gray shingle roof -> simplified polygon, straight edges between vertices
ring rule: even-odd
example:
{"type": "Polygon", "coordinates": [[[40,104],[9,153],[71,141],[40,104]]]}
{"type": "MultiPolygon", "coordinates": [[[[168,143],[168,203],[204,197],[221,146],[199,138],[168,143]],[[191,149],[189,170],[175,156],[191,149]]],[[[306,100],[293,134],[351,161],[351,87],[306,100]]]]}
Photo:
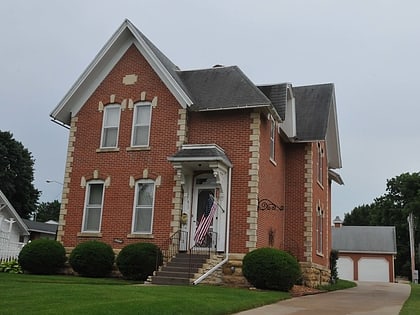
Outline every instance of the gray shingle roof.
{"type": "Polygon", "coordinates": [[[267,85],[259,86],[257,87],[269,98],[279,115],[283,121],[285,119],[285,115],[287,99],[287,88],[288,84],[286,83],[282,83],[284,84],[267,85]]]}
{"type": "Polygon", "coordinates": [[[190,162],[195,161],[193,162],[204,161],[222,161],[226,165],[231,167],[232,165],[229,159],[224,152],[219,146],[211,144],[205,144],[203,145],[186,145],[182,146],[181,150],[180,150],[172,156],[168,158],[169,161],[174,162],[190,162]]]}
{"type": "Polygon", "coordinates": [[[271,106],[271,102],[249,79],[237,66],[230,66],[228,67],[217,67],[206,69],[187,71],[181,71],[178,73],[183,83],[194,102],[190,109],[199,111],[243,108],[250,107],[266,107],[271,106]]]}
{"type": "Polygon", "coordinates": [[[313,85],[309,86],[293,87],[293,92],[295,97],[296,109],[296,122],[297,140],[305,141],[324,140],[326,137],[330,107],[332,105],[334,90],[334,84],[322,84],[320,85],[313,85]]]}
{"type": "Polygon", "coordinates": [[[58,227],[58,225],[56,224],[52,224],[41,222],[33,221],[25,219],[23,219],[24,222],[27,226],[29,231],[45,233],[46,234],[56,234],[58,227]]]}
{"type": "Polygon", "coordinates": [[[382,253],[391,253],[396,254],[397,250],[396,243],[396,234],[395,227],[391,226],[343,226],[338,228],[334,227],[332,229],[332,248],[344,252],[382,253]]]}

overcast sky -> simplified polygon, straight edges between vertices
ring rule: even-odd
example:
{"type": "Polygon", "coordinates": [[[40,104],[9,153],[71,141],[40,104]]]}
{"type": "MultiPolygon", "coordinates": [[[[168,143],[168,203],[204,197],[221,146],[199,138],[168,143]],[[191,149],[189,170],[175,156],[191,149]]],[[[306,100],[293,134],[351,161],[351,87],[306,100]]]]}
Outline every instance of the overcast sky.
{"type": "Polygon", "coordinates": [[[333,217],[349,212],[356,206],[370,203],[385,192],[386,180],[405,172],[419,172],[420,101],[418,96],[420,68],[420,1],[314,0],[300,1],[264,0],[160,1],[120,0],[116,1],[58,0],[44,1],[0,0],[0,131],[9,131],[32,153],[35,160],[35,187],[42,191],[41,201],[51,201],[61,198],[61,185],[54,182],[47,184],[46,179],[63,182],[68,136],[68,131],[50,121],[49,115],[106,42],[126,18],[130,19],[151,41],[182,69],[206,68],[218,64],[239,66],[255,84],[264,84],[289,82],[296,86],[331,82],[335,84],[343,168],[339,171],[345,182],[344,186],[335,185],[333,189],[333,217]]]}

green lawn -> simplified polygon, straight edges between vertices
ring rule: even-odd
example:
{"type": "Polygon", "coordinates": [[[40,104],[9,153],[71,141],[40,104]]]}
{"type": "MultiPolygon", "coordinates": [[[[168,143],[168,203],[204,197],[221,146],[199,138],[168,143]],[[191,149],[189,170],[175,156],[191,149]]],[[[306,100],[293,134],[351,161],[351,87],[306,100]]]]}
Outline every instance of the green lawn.
{"type": "Polygon", "coordinates": [[[402,307],[402,309],[399,314],[402,315],[415,315],[419,314],[420,310],[420,285],[418,284],[411,284],[411,292],[409,297],[402,307]]]}
{"type": "Polygon", "coordinates": [[[346,280],[338,279],[336,283],[334,284],[319,286],[318,289],[328,291],[333,291],[351,288],[356,286],[358,285],[354,282],[346,280]]]}
{"type": "Polygon", "coordinates": [[[114,279],[96,279],[67,276],[39,276],[33,275],[0,273],[0,314],[23,314],[27,315],[38,314],[46,315],[51,314],[156,314],[160,315],[171,314],[229,314],[271,303],[290,297],[289,293],[231,288],[201,285],[195,286],[165,286],[137,285],[126,281],[114,279]]]}

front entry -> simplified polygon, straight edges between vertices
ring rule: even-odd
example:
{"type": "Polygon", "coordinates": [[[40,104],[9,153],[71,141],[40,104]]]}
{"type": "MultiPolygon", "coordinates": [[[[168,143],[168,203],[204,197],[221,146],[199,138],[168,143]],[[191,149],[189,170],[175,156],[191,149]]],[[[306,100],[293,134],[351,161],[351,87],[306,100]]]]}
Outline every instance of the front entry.
{"type": "Polygon", "coordinates": [[[212,174],[202,174],[194,178],[191,218],[190,231],[190,248],[194,247],[199,248],[215,248],[217,243],[218,226],[219,212],[220,210],[218,206],[212,211],[213,200],[215,199],[217,205],[216,180],[212,174]],[[196,235],[200,233],[204,235],[199,242],[196,235]],[[203,223],[208,220],[208,224],[204,226],[205,231],[202,231],[203,223]],[[209,219],[211,215],[213,215],[212,219],[209,219]],[[204,220],[201,225],[200,224],[201,220],[204,220]],[[200,225],[200,230],[198,229],[200,225]]]}

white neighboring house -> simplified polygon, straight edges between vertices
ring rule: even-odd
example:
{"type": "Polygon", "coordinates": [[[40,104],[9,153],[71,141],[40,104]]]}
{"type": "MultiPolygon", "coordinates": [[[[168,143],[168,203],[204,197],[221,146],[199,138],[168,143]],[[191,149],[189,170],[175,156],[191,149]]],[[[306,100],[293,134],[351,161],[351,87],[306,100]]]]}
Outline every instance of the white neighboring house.
{"type": "Polygon", "coordinates": [[[29,238],[29,232],[25,224],[22,219],[4,195],[0,189],[0,261],[7,260],[13,258],[17,258],[22,247],[28,242],[29,238]]]}

